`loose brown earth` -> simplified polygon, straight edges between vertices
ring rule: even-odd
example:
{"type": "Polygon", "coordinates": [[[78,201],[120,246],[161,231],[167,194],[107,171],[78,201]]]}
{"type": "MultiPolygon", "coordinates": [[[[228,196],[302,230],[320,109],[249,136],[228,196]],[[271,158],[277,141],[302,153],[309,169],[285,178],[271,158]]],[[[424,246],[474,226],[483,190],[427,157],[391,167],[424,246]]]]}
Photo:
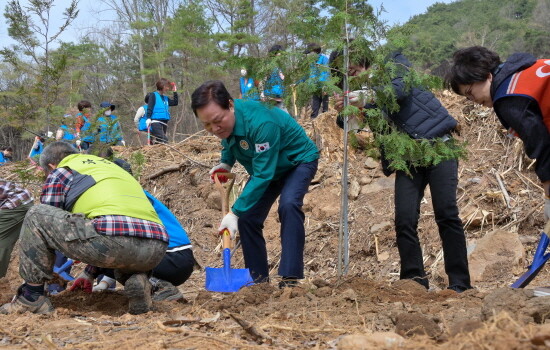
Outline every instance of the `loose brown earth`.
{"type": "MultiPolygon", "coordinates": [[[[267,220],[265,232],[272,271],[272,282],[249,287],[231,295],[204,291],[204,266],[221,267],[216,226],[221,218],[219,195],[208,181],[207,172],[219,157],[219,142],[213,137],[200,133],[182,142],[168,146],[148,146],[141,149],[146,159],[141,174],[141,183],[175,213],[189,233],[200,267],[181,288],[187,302],[159,302],[148,314],[135,316],[127,313],[127,300],[120,287],[117,291],[91,294],[63,293],[51,298],[57,311],[52,315],[0,315],[0,347],[43,349],[231,349],[235,348],[394,349],[542,349],[550,345],[550,326],[544,324],[550,311],[550,297],[533,298],[531,290],[514,290],[507,287],[518,277],[508,265],[492,268],[490,276],[474,283],[476,289],[460,294],[447,290],[442,264],[441,249],[428,190],[421,208],[419,233],[432,288],[428,292],[413,281],[399,281],[398,255],[393,230],[393,177],[384,178],[378,165],[366,161],[366,156],[359,151],[350,151],[350,246],[349,269],[343,277],[338,277],[338,238],[342,149],[342,132],[334,125],[334,114],[329,112],[312,121],[302,121],[308,133],[323,150],[319,171],[305,200],[306,226],[305,279],[299,288],[279,290],[277,286],[277,270],[280,251],[276,205],[267,220]]],[[[461,138],[468,142],[469,158],[460,164],[459,205],[470,245],[495,228],[518,232],[526,252],[521,271],[530,263],[543,223],[541,193],[529,159],[524,157],[520,141],[506,138],[495,116],[486,109],[476,108],[463,99],[444,92],[439,96],[462,126],[461,138]],[[500,173],[510,197],[510,209],[505,203],[495,175],[500,173]]],[[[14,255],[8,276],[0,281],[0,302],[8,302],[21,282],[17,272],[17,254],[14,255]]],[[[529,287],[548,285],[550,275],[544,269],[529,287]]],[[[236,193],[243,187],[246,177],[243,168],[237,167],[236,193]]],[[[234,267],[243,267],[242,254],[238,251],[232,261],[234,267]]],[[[139,149],[121,149],[119,155],[127,159],[139,149]]],[[[0,170],[3,177],[10,177],[15,166],[5,166],[0,170]]],[[[39,183],[30,186],[38,192],[39,183]]]]}

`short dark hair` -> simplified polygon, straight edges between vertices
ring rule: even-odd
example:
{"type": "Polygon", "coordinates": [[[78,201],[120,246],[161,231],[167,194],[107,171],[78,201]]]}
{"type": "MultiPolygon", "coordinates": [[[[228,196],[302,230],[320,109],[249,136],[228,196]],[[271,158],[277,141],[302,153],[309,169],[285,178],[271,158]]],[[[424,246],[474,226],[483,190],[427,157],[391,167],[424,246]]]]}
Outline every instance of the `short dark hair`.
{"type": "Polygon", "coordinates": [[[310,43],[308,43],[304,52],[305,54],[309,54],[310,52],[314,52],[318,54],[322,53],[321,52],[321,47],[318,43],[312,42],[310,43]]]}
{"type": "Polygon", "coordinates": [[[272,46],[271,47],[268,52],[268,54],[273,55],[274,55],[284,50],[283,46],[279,45],[280,44],[276,44],[272,46]]]}
{"type": "Polygon", "coordinates": [[[77,105],[78,110],[81,112],[86,108],[91,108],[92,106],[90,102],[86,100],[81,100],[77,105]]]}
{"type": "Polygon", "coordinates": [[[13,148],[10,146],[9,146],[5,148],[4,151],[13,152],[13,148]]]}
{"type": "Polygon", "coordinates": [[[482,46],[473,46],[467,48],[461,49],[455,52],[453,56],[453,64],[446,78],[447,82],[451,87],[454,92],[460,95],[459,85],[467,85],[486,80],[488,77],[502,62],[498,54],[482,46]]]}
{"type": "Polygon", "coordinates": [[[222,82],[218,80],[211,80],[204,83],[200,86],[192,93],[191,98],[192,99],[191,106],[194,113],[197,118],[197,109],[201,108],[207,105],[213,101],[222,108],[228,110],[232,106],[230,102],[234,100],[233,99],[222,82]]]}
{"type": "Polygon", "coordinates": [[[170,81],[168,79],[162,78],[156,82],[156,87],[158,91],[162,90],[165,86],[170,85],[170,81]]]}
{"type": "Polygon", "coordinates": [[[63,159],[69,155],[78,153],[76,149],[70,144],[66,142],[62,141],[56,141],[46,146],[40,156],[39,162],[41,167],[47,171],[49,164],[58,165],[63,159]]]}

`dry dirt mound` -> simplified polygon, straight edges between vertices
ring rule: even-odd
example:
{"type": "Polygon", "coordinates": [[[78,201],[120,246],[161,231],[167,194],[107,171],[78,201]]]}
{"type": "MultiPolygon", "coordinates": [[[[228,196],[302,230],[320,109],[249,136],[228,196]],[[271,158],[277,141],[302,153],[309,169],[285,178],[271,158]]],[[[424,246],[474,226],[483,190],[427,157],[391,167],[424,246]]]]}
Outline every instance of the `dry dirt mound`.
{"type": "MultiPolygon", "coordinates": [[[[521,349],[541,349],[550,338],[550,329],[545,326],[545,305],[538,309],[532,295],[508,294],[500,291],[517,278],[517,270],[502,264],[498,274],[475,282],[476,289],[460,294],[447,290],[439,239],[428,189],[421,210],[419,232],[432,289],[428,292],[413,281],[399,281],[398,253],[394,243],[393,218],[393,177],[384,177],[377,162],[366,158],[362,151],[350,150],[349,184],[350,266],[346,276],[337,278],[339,212],[342,154],[342,132],[334,123],[334,112],[328,112],[311,121],[301,121],[310,136],[320,147],[322,155],[318,173],[305,200],[306,225],[305,280],[298,288],[281,290],[275,287],[280,248],[276,206],[264,225],[273,282],[250,287],[233,294],[211,293],[204,290],[204,271],[199,269],[180,289],[186,297],[187,303],[165,302],[155,304],[156,310],[145,315],[133,316],[126,313],[127,300],[121,291],[89,295],[64,293],[51,298],[57,310],[53,316],[0,316],[0,346],[11,348],[137,349],[176,348],[226,349],[237,348],[446,349],[510,348],[521,349]]],[[[526,256],[520,270],[530,261],[542,227],[541,194],[531,161],[523,156],[521,141],[507,138],[494,115],[484,108],[476,108],[463,98],[444,92],[439,96],[462,126],[460,137],[468,143],[469,158],[460,164],[459,204],[470,247],[495,228],[514,233],[525,246],[526,256]]],[[[219,143],[216,138],[200,133],[177,144],[149,146],[138,149],[117,149],[119,156],[131,160],[143,186],[170,207],[189,233],[200,267],[222,265],[215,229],[221,219],[220,196],[209,182],[207,172],[219,159],[219,143]]],[[[20,282],[15,257],[7,277],[0,281],[0,301],[7,302],[20,282]]],[[[233,198],[240,192],[247,178],[243,169],[237,166],[233,198]]],[[[16,178],[11,165],[0,167],[0,176],[16,178]]],[[[531,284],[544,285],[548,280],[548,273],[544,271],[531,284]]],[[[232,261],[234,267],[243,267],[242,254],[238,250],[232,261]]],[[[31,187],[38,192],[40,183],[36,181],[31,187]]]]}

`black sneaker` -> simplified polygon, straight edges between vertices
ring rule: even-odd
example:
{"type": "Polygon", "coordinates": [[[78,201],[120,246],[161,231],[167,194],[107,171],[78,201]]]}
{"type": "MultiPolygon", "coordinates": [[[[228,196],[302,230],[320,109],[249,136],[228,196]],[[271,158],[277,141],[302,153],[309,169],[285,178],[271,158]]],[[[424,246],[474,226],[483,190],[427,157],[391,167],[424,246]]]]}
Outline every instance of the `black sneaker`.
{"type": "Polygon", "coordinates": [[[178,289],[178,288],[169,282],[164,280],[159,279],[155,286],[153,293],[152,300],[155,301],[175,301],[184,299],[183,295],[178,289]]]}
{"type": "Polygon", "coordinates": [[[282,277],[282,279],[279,283],[279,285],[278,285],[280,289],[287,288],[285,287],[293,288],[298,286],[298,279],[295,277],[282,277]]]}
{"type": "Polygon", "coordinates": [[[452,290],[458,293],[461,293],[467,290],[472,289],[474,288],[470,286],[468,287],[467,287],[459,285],[453,285],[446,288],[452,290]]]}

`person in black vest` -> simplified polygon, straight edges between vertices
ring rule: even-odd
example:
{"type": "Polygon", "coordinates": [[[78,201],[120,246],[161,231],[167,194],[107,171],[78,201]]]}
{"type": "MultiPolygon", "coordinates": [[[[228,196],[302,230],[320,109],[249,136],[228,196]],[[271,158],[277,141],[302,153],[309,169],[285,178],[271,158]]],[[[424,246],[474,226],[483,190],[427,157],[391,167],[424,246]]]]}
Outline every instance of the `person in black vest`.
{"type": "MultiPolygon", "coordinates": [[[[457,205],[456,193],[458,182],[458,159],[451,159],[426,167],[409,168],[410,175],[403,171],[396,171],[395,186],[395,212],[396,240],[401,262],[400,279],[413,279],[428,289],[429,283],[424,269],[423,258],[417,230],[421,203],[426,185],[430,186],[435,218],[442,241],[445,267],[449,280],[448,288],[459,293],[471,288],[467,257],[465,236],[457,205]]],[[[456,121],[441,104],[439,100],[430,92],[420,87],[408,87],[403,79],[411,65],[404,55],[396,52],[388,58],[397,65],[398,69],[391,82],[400,109],[395,112],[385,111],[392,126],[407,134],[414,139],[433,139],[438,138],[451,139],[451,133],[457,125],[456,121]]],[[[376,108],[372,92],[350,93],[350,103],[358,107],[376,108]]],[[[355,58],[356,62],[351,61],[348,72],[349,76],[357,76],[370,69],[370,61],[367,57],[355,58]]],[[[388,166],[387,160],[382,159],[384,173],[387,177],[393,172],[388,166]]],[[[334,107],[341,112],[343,106],[343,97],[338,97],[334,107]]],[[[343,124],[339,117],[339,126],[343,124]]]]}

